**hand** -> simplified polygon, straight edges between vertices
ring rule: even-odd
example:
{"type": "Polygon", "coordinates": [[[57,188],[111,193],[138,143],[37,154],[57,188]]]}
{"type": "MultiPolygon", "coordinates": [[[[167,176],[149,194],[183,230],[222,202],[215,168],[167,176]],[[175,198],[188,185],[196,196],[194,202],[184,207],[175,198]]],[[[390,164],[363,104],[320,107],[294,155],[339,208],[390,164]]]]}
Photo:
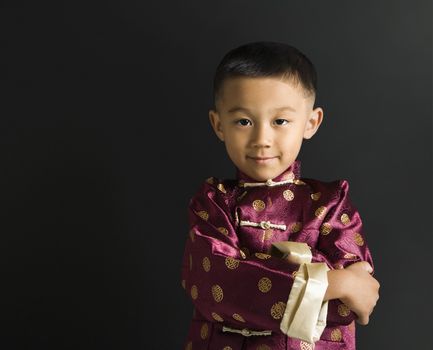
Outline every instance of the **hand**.
{"type": "Polygon", "coordinates": [[[370,275],[372,269],[368,262],[362,261],[350,265],[343,270],[339,271],[345,271],[346,276],[345,277],[344,287],[342,289],[342,297],[339,299],[354,312],[358,315],[357,324],[366,325],[369,323],[369,318],[379,298],[379,292],[380,285],[378,281],[370,275]]]}

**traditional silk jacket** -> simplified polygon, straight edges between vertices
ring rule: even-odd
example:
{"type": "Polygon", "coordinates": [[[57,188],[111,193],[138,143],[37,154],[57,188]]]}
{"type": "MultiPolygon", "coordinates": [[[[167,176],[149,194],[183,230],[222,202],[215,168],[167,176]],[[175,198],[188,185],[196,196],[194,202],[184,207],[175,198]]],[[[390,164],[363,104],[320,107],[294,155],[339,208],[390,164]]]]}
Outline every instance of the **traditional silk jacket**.
{"type": "Polygon", "coordinates": [[[323,301],[328,284],[327,273],[330,269],[341,269],[357,261],[365,260],[374,268],[372,258],[363,233],[361,217],[348,196],[349,183],[345,180],[326,182],[300,177],[300,160],[295,160],[281,175],[263,182],[258,182],[236,168],[238,178],[221,180],[214,177],[207,179],[189,202],[190,230],[186,242],[182,267],[182,285],[194,304],[194,312],[185,343],[185,350],[224,350],[313,349],[318,350],[355,349],[355,314],[338,299],[323,301]]]}

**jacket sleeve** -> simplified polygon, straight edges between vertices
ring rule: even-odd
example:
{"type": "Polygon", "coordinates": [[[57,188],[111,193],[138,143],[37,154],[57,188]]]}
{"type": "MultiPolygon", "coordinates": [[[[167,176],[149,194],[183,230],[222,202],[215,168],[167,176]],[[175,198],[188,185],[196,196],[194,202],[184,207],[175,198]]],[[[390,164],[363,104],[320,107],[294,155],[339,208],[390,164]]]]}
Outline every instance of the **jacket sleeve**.
{"type": "MultiPolygon", "coordinates": [[[[186,241],[182,266],[182,284],[195,306],[202,315],[210,321],[222,322],[229,327],[246,328],[256,330],[269,330],[275,332],[281,332],[283,328],[281,324],[287,311],[288,297],[294,284],[295,276],[302,265],[264,253],[245,254],[240,248],[235,229],[234,220],[224,197],[224,189],[217,186],[210,182],[205,182],[190,201],[189,208],[189,219],[190,227],[189,236],[186,241]]],[[[322,278],[321,287],[325,293],[327,285],[326,273],[328,269],[325,263],[320,262],[309,264],[311,274],[322,278]]],[[[313,333],[304,336],[306,341],[312,341],[313,333]]]]}
{"type": "MultiPolygon", "coordinates": [[[[349,183],[345,180],[340,180],[337,195],[332,199],[328,205],[322,207],[325,212],[319,230],[320,232],[318,241],[317,250],[322,253],[316,257],[313,256],[313,261],[324,261],[321,257],[326,256],[327,263],[330,269],[342,269],[353,263],[360,261],[366,261],[372,266],[374,274],[373,260],[364,235],[361,217],[357,209],[352,203],[349,196],[349,183]]],[[[332,325],[347,325],[357,318],[357,315],[338,299],[329,300],[328,307],[327,324],[332,325]]]]}

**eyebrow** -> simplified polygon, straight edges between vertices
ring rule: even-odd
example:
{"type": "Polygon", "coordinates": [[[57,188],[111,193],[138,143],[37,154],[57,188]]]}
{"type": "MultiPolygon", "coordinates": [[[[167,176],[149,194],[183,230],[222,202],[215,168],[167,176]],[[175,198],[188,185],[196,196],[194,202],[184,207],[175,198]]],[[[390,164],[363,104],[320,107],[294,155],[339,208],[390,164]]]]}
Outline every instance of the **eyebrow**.
{"type": "MultiPolygon", "coordinates": [[[[228,113],[233,113],[241,111],[241,112],[245,112],[250,113],[250,111],[246,108],[240,106],[236,106],[228,110],[228,113]]],[[[289,110],[295,112],[297,110],[290,106],[282,106],[284,107],[280,107],[272,109],[271,111],[278,112],[286,110],[289,110]]]]}

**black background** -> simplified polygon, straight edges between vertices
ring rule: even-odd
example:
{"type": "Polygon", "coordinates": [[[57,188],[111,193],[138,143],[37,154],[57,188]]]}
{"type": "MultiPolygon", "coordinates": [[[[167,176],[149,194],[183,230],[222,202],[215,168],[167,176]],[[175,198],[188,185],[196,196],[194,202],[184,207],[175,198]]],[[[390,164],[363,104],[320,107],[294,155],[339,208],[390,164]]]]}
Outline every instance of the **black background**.
{"type": "Polygon", "coordinates": [[[246,42],[261,40],[283,41],[297,47],[313,61],[319,73],[318,105],[324,109],[324,122],[314,138],[304,143],[300,156],[303,176],[325,180],[348,179],[352,198],[361,213],[381,288],[381,297],[367,326],[357,326],[358,349],[426,349],[431,334],[432,258],[432,58],[431,3],[427,1],[225,1],[169,1],[151,2],[125,0],[100,2],[78,1],[25,4],[19,1],[3,1],[0,18],[2,88],[0,126],[1,154],[0,291],[0,348],[5,349],[182,349],[192,311],[191,303],[180,284],[180,269],[184,243],[187,236],[187,203],[200,184],[207,176],[234,177],[234,168],[208,123],[208,111],[212,103],[212,77],[217,64],[227,51],[246,42]]]}

